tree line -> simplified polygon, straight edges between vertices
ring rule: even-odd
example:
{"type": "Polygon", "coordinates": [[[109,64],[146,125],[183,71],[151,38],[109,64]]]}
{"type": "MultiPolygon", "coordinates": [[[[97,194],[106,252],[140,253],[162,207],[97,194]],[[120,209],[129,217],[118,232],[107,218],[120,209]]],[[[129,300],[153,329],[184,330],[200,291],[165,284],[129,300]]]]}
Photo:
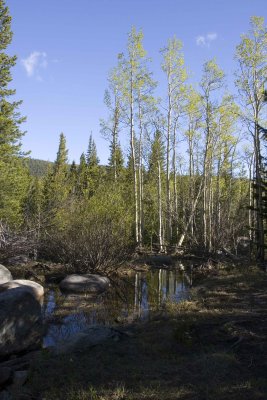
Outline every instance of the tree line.
{"type": "Polygon", "coordinates": [[[170,248],[178,250],[183,246],[200,249],[211,253],[223,249],[236,250],[240,238],[247,237],[254,245],[256,255],[259,260],[264,260],[265,230],[265,171],[264,142],[266,109],[267,45],[267,31],[262,17],[252,17],[250,31],[242,36],[235,55],[237,66],[235,80],[238,96],[226,91],[226,75],[213,58],[204,64],[201,79],[197,86],[192,85],[184,58],[182,42],[175,37],[171,38],[161,52],[166,91],[164,99],[156,98],[155,91],[157,86],[150,68],[150,61],[143,46],[143,33],[133,27],[128,36],[126,51],[118,55],[117,64],[110,72],[104,100],[109,116],[100,121],[100,131],[109,143],[110,154],[107,166],[100,165],[94,138],[90,136],[87,150],[82,154],[78,163],[69,164],[66,137],[61,133],[56,159],[43,176],[30,177],[25,154],[21,152],[21,139],[23,134],[19,126],[23,121],[18,112],[19,103],[9,100],[15,92],[7,88],[11,78],[10,68],[15,64],[15,58],[3,52],[11,41],[11,19],[4,1],[0,0],[0,19],[1,23],[0,42],[0,173],[0,219],[6,226],[22,229],[34,238],[34,250],[44,256],[92,268],[124,259],[126,249],[141,249],[152,246],[162,252],[170,248]],[[120,140],[128,143],[128,153],[123,155],[120,140]]]}

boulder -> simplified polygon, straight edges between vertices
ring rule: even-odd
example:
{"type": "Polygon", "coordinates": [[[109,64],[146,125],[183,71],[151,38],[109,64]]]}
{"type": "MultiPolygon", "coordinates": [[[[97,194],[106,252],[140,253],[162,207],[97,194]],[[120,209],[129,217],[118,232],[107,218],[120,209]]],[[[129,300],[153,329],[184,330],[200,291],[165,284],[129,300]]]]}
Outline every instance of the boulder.
{"type": "Polygon", "coordinates": [[[122,334],[118,331],[112,328],[104,326],[97,326],[97,325],[88,328],[85,330],[76,334],[70,338],[59,343],[55,350],[57,354],[71,353],[74,352],[83,352],[91,348],[108,340],[117,341],[119,340],[122,334]]]}
{"type": "Polygon", "coordinates": [[[8,290],[16,288],[20,288],[23,290],[28,292],[33,296],[39,301],[43,299],[44,293],[44,287],[39,284],[35,282],[28,280],[24,280],[20,279],[22,280],[13,280],[0,285],[0,293],[1,293],[8,290]]]}
{"type": "Polygon", "coordinates": [[[18,287],[13,289],[0,293],[0,358],[26,351],[37,349],[41,346],[42,342],[43,329],[41,305],[32,294],[22,288],[18,287]]]}
{"type": "Polygon", "coordinates": [[[13,279],[12,276],[11,272],[5,267],[4,266],[0,264],[0,284],[10,281],[13,279]]]}
{"type": "Polygon", "coordinates": [[[98,294],[104,291],[108,288],[110,282],[108,278],[98,275],[94,274],[90,274],[80,275],[73,274],[68,276],[60,282],[60,289],[65,292],[74,293],[85,293],[98,294]]]}

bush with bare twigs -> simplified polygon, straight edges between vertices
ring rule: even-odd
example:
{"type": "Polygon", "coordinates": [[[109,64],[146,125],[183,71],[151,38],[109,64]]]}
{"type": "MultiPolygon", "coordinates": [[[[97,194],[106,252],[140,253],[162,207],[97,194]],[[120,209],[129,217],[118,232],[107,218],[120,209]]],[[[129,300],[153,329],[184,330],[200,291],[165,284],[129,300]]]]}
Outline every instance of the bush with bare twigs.
{"type": "Polygon", "coordinates": [[[36,244],[34,232],[30,231],[22,230],[15,230],[11,229],[8,225],[1,221],[0,222],[0,262],[4,262],[10,258],[20,255],[27,255],[35,253],[36,244]]]}
{"type": "Polygon", "coordinates": [[[76,272],[84,273],[87,272],[98,272],[107,274],[115,269],[124,262],[125,262],[132,250],[125,227],[121,224],[116,223],[110,218],[106,216],[90,215],[87,219],[82,221],[78,219],[72,222],[68,227],[63,230],[58,230],[46,236],[42,244],[42,250],[44,258],[67,264],[76,272]]]}

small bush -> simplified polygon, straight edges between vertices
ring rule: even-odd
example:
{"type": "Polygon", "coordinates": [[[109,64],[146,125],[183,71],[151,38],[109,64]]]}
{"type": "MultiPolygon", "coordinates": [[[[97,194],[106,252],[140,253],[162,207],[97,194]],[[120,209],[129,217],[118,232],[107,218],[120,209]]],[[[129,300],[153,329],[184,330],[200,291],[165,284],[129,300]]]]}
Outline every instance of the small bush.
{"type": "Polygon", "coordinates": [[[11,229],[8,225],[0,221],[0,262],[6,262],[10,257],[14,257],[22,255],[27,255],[34,254],[36,247],[36,237],[35,232],[20,229],[14,230],[16,229],[11,229]]]}
{"type": "Polygon", "coordinates": [[[126,260],[132,250],[126,230],[123,226],[112,221],[108,216],[89,215],[86,220],[77,219],[71,221],[66,228],[47,235],[43,243],[43,256],[52,260],[70,265],[74,271],[82,273],[91,272],[96,272],[109,273],[126,260]]]}

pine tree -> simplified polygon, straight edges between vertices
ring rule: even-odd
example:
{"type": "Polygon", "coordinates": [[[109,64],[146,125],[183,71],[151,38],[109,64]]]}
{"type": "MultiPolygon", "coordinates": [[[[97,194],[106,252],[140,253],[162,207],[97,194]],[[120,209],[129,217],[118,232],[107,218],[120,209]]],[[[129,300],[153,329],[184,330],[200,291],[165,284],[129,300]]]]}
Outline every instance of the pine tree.
{"type": "Polygon", "coordinates": [[[0,218],[12,224],[19,224],[22,218],[22,203],[25,196],[29,181],[26,166],[22,159],[25,154],[21,151],[21,139],[24,134],[20,129],[20,124],[26,119],[21,117],[18,108],[21,103],[20,101],[13,101],[9,98],[15,94],[15,90],[9,88],[8,86],[12,79],[11,73],[10,69],[16,64],[16,56],[8,56],[4,51],[11,42],[12,38],[11,23],[11,19],[8,8],[3,0],[0,0],[0,218]]]}
{"type": "Polygon", "coordinates": [[[86,161],[89,168],[91,168],[97,166],[99,163],[99,159],[97,155],[97,151],[95,141],[93,140],[92,133],[89,138],[89,143],[86,157],[86,161]]]}
{"type": "Polygon", "coordinates": [[[120,144],[115,142],[113,144],[113,141],[110,145],[110,156],[108,161],[109,163],[110,170],[115,182],[116,182],[119,177],[121,176],[123,168],[124,162],[123,155],[120,144]]]}
{"type": "Polygon", "coordinates": [[[37,258],[39,248],[42,229],[44,229],[44,227],[46,216],[43,210],[44,191],[43,190],[43,180],[37,177],[33,177],[31,181],[25,202],[24,207],[24,221],[25,225],[32,233],[32,238],[34,238],[34,257],[37,258]]]}
{"type": "Polygon", "coordinates": [[[85,154],[83,153],[82,152],[80,159],[80,161],[77,172],[77,191],[79,196],[86,196],[87,193],[88,195],[89,183],[88,170],[88,166],[86,160],[85,154]]]}
{"type": "Polygon", "coordinates": [[[99,185],[100,181],[100,176],[99,159],[97,155],[97,150],[95,142],[93,139],[92,134],[91,134],[89,138],[89,143],[87,153],[86,155],[88,184],[89,194],[89,196],[92,196],[99,185]]]}
{"type": "Polygon", "coordinates": [[[61,173],[66,173],[67,169],[68,157],[68,151],[66,147],[66,139],[63,133],[61,133],[60,136],[59,148],[58,150],[56,159],[54,165],[54,173],[55,175],[61,173]]]}
{"type": "Polygon", "coordinates": [[[76,164],[74,160],[73,160],[72,164],[71,164],[68,176],[68,178],[70,189],[70,193],[75,194],[76,194],[77,188],[77,173],[78,173],[76,164]]]}
{"type": "Polygon", "coordinates": [[[67,157],[68,151],[66,147],[66,141],[65,137],[63,133],[61,133],[60,136],[59,146],[56,159],[53,168],[47,175],[44,180],[44,209],[47,214],[47,218],[53,226],[56,221],[56,219],[58,223],[60,218],[59,211],[64,205],[68,197],[70,191],[68,177],[68,172],[69,168],[67,163],[68,161],[67,157]]]}

